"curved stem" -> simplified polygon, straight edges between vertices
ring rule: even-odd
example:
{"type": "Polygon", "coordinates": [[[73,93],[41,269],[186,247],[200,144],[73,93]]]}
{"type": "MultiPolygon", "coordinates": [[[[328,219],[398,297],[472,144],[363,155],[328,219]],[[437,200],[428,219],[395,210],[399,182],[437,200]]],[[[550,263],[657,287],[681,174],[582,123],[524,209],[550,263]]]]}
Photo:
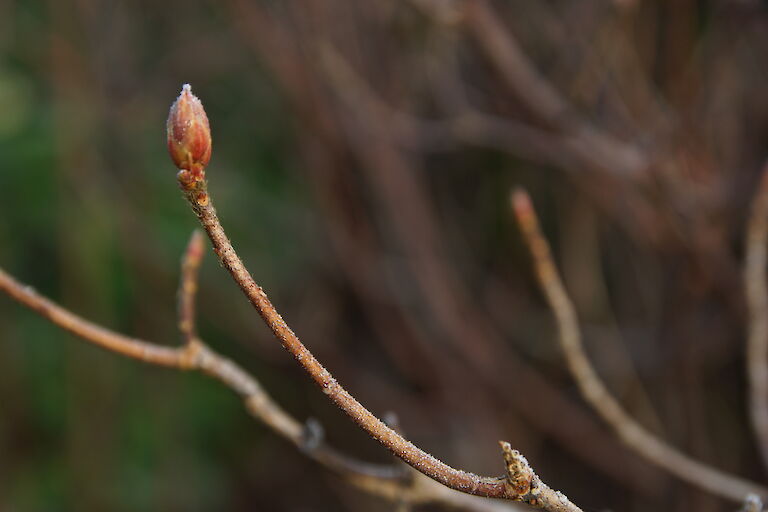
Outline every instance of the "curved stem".
{"type": "Polygon", "coordinates": [[[184,368],[188,366],[185,352],[176,348],[166,347],[116,333],[82,318],[72,313],[37,293],[32,287],[21,284],[0,268],[0,289],[16,301],[33,310],[56,325],[69,332],[113,352],[149,363],[169,367],[184,368]]]}
{"type": "Polygon", "coordinates": [[[364,407],[347,391],[337,381],[303,344],[282,318],[270,301],[264,291],[254,280],[237,254],[224,231],[208,193],[197,190],[186,195],[202,226],[208,234],[216,254],[223,265],[285,349],[289,351],[326,395],[356,423],[374,438],[414,468],[449,487],[473,494],[490,497],[506,497],[505,479],[501,477],[484,477],[454,469],[423,451],[401,436],[364,407]],[[202,196],[204,201],[197,200],[202,196]]]}
{"type": "Polygon", "coordinates": [[[188,344],[192,343],[197,337],[195,318],[196,318],[196,295],[198,287],[198,280],[199,270],[204,254],[204,239],[202,233],[198,230],[194,230],[191,236],[182,258],[181,265],[181,273],[178,294],[178,327],[184,341],[188,344]]]}
{"type": "Polygon", "coordinates": [[[447,487],[473,495],[523,501],[554,512],[575,512],[581,510],[561,494],[554,492],[536,478],[537,486],[531,487],[536,493],[523,493],[510,484],[510,477],[485,477],[453,468],[419,448],[389,427],[356,400],[307,349],[273,306],[263,289],[256,283],[231,244],[217,216],[204,179],[191,186],[183,180],[186,170],[179,173],[181,187],[192,208],[209,237],[220,261],[285,349],[289,351],[326,395],[356,423],[371,436],[412,467],[447,487]]]}
{"type": "Polygon", "coordinates": [[[548,242],[542,234],[536,214],[528,194],[522,190],[516,190],[512,196],[512,206],[522,233],[530,251],[539,284],[556,319],[559,335],[559,341],[564,353],[570,370],[585,400],[604,420],[624,443],[638,454],[677,477],[705,491],[741,503],[749,493],[768,497],[768,489],[756,483],[726,473],[691,458],[657,437],[635,421],[611,394],[599,377],[584,351],[580,329],[573,304],[568,296],[555,265],[548,242]]]}

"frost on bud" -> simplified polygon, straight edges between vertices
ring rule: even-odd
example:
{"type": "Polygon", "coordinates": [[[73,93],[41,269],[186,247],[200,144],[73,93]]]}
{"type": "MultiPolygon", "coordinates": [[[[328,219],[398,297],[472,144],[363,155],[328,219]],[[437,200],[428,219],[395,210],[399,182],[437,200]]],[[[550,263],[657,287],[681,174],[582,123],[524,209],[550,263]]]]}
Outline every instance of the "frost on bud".
{"type": "Polygon", "coordinates": [[[184,84],[181,93],[171,107],[167,121],[167,144],[171,158],[177,167],[183,171],[188,171],[191,179],[202,179],[203,170],[210,160],[212,146],[209,123],[201,101],[193,95],[189,84],[184,84]]]}

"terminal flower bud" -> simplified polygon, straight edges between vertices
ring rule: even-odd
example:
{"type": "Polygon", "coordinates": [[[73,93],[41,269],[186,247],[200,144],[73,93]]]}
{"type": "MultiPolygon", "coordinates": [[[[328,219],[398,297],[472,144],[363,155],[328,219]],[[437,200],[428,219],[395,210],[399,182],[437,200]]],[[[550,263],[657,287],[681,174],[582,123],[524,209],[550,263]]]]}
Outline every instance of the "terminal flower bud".
{"type": "Polygon", "coordinates": [[[167,145],[172,160],[179,169],[186,170],[195,175],[202,174],[203,170],[210,160],[212,146],[209,123],[201,101],[192,93],[190,84],[184,84],[181,93],[171,107],[167,121],[167,145]]]}

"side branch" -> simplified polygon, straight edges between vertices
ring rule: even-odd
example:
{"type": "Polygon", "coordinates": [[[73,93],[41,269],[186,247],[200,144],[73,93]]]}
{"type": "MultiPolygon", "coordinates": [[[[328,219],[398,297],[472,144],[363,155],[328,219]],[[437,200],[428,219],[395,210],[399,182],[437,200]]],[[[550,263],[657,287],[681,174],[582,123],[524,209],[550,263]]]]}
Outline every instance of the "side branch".
{"type": "Polygon", "coordinates": [[[198,287],[198,275],[204,252],[204,239],[202,233],[196,229],[191,236],[181,261],[181,274],[178,295],[178,326],[184,340],[187,344],[191,343],[197,338],[195,322],[196,312],[196,303],[195,299],[198,287]]]}
{"type": "Polygon", "coordinates": [[[218,354],[195,335],[187,338],[188,333],[194,333],[194,290],[197,286],[196,278],[202,252],[198,252],[203,239],[194,235],[182,261],[182,283],[180,287],[180,322],[186,343],[180,347],[167,347],[146,341],[125,336],[92,323],[70,312],[17,281],[0,268],[0,291],[49,320],[54,324],[86,341],[126,357],[152,364],[184,370],[198,370],[216,379],[241,396],[250,415],[263,423],[310,458],[364,492],[392,501],[399,501],[414,505],[432,503],[463,508],[477,512],[510,512],[516,509],[513,504],[498,503],[453,491],[424,476],[413,481],[397,466],[372,464],[357,460],[332,449],[320,439],[308,446],[305,425],[290,415],[278,405],[255,378],[234,362],[218,354]]]}
{"type": "Polygon", "coordinates": [[[752,426],[759,445],[764,463],[768,464],[768,292],[766,280],[766,246],[768,242],[768,164],[766,163],[760,185],[753,200],[751,213],[747,227],[745,254],[745,264],[743,273],[744,287],[749,316],[747,340],[746,361],[749,389],[749,407],[752,426]]]}
{"type": "Polygon", "coordinates": [[[187,368],[189,364],[187,354],[179,349],[167,347],[132,338],[116,333],[75,315],[44,297],[40,295],[31,287],[21,284],[0,268],[0,290],[8,294],[11,298],[33,310],[65,330],[104,348],[128,357],[150,363],[168,367],[187,368]]]}
{"type": "MultiPolygon", "coordinates": [[[[304,450],[304,426],[279,406],[263,388],[259,382],[234,362],[218,354],[197,338],[181,347],[168,347],[142,340],[128,337],[92,323],[70,312],[35,292],[31,287],[21,284],[0,268],[0,291],[49,320],[54,324],[84,340],[126,357],[151,364],[184,370],[196,369],[213,377],[240,395],[244,401],[248,412],[323,466],[372,494],[387,498],[396,494],[408,494],[412,492],[404,485],[402,472],[398,467],[370,464],[352,459],[333,450],[322,442],[311,450],[304,450]]],[[[452,502],[444,495],[432,495],[420,490],[418,496],[421,501],[452,502]]]]}
{"type": "Polygon", "coordinates": [[[585,400],[614,431],[623,442],[637,453],[671,474],[707,492],[741,503],[749,493],[768,497],[768,489],[758,484],[726,473],[691,458],[655,436],[633,419],[610,393],[591,364],[584,350],[580,329],[573,304],[568,296],[553,260],[548,242],[542,234],[536,214],[528,194],[522,190],[515,190],[511,196],[512,207],[521,231],[530,251],[539,284],[556,319],[560,343],[566,358],[568,366],[585,400]]]}

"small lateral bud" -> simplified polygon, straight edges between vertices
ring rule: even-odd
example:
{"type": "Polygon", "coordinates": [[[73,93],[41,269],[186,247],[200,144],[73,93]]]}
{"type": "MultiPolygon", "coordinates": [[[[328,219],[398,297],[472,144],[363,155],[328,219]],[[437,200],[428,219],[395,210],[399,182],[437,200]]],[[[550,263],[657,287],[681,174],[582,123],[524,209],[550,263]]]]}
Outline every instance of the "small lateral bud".
{"type": "Polygon", "coordinates": [[[212,145],[209,122],[201,101],[192,93],[190,84],[184,84],[179,96],[170,108],[167,124],[167,143],[170,156],[174,163],[179,169],[188,171],[194,176],[202,176],[202,171],[210,161],[212,145]]]}

